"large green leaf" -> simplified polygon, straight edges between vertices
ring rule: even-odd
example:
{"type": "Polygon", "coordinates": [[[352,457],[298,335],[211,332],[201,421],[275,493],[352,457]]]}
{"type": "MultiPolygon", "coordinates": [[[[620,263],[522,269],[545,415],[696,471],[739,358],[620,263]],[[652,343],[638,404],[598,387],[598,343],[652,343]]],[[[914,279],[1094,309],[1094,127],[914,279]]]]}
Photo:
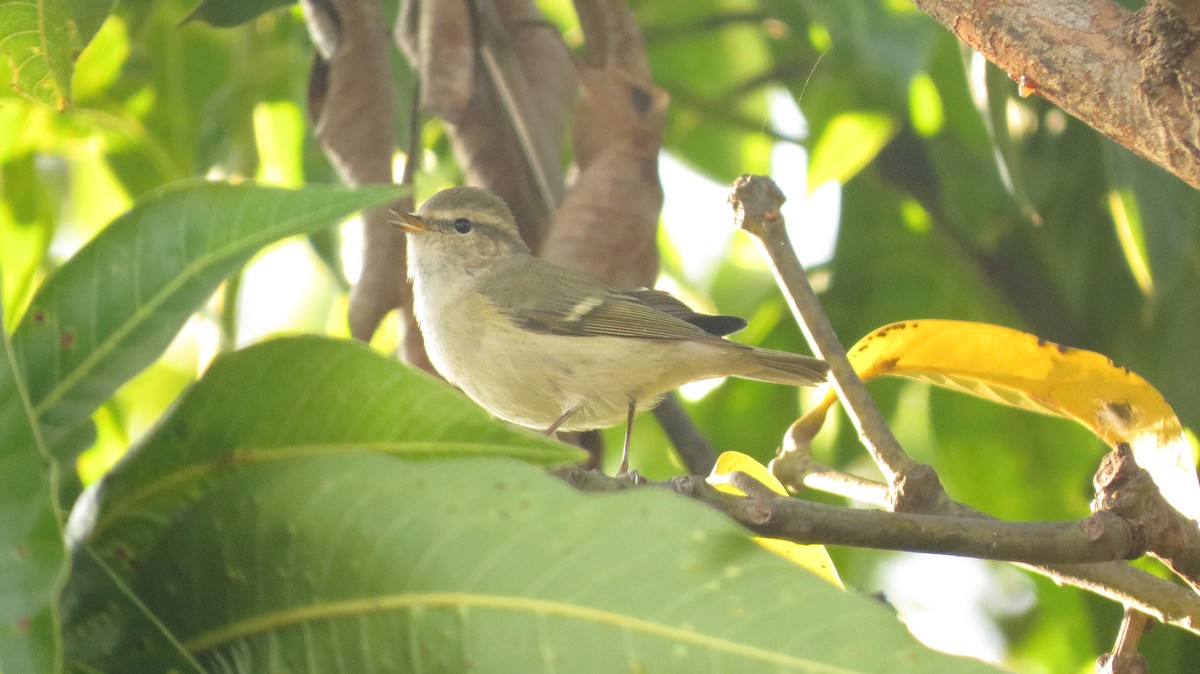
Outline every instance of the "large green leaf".
{"type": "MultiPolygon", "coordinates": [[[[27,391],[6,332],[0,328],[0,670],[12,672],[53,672],[60,657],[54,606],[64,555],[53,474],[58,470],[48,459],[40,437],[27,391]]],[[[3,326],[3,310],[0,306],[0,326],[3,326]]]]}
{"type": "Polygon", "coordinates": [[[321,230],[338,218],[396,197],[400,191],[390,187],[356,190],[315,185],[294,191],[244,184],[189,182],[162,189],[142,198],[132,210],[116,220],[45,281],[12,337],[17,361],[29,384],[29,397],[51,454],[64,461],[78,448],[64,440],[90,421],[89,415],[124,382],[158,357],[191,314],[209,297],[223,279],[263,247],[284,237],[321,230]]]}
{"type": "MultiPolygon", "coordinates": [[[[269,341],[219,358],[154,429],[77,507],[71,522],[86,525],[93,547],[109,558],[133,564],[169,523],[165,518],[182,502],[196,498],[214,476],[243,464],[291,462],[312,455],[340,455],[375,452],[412,458],[472,455],[504,455],[539,463],[559,463],[582,460],[586,455],[578,449],[498,421],[444,383],[382,355],[357,342],[306,336],[269,341]]],[[[86,533],[72,530],[75,538],[86,533]]]]}
{"type": "MultiPolygon", "coordinates": [[[[760,671],[787,672],[992,672],[993,667],[924,650],[882,604],[837,588],[759,547],[738,527],[709,509],[666,492],[642,490],[601,497],[578,494],[528,465],[497,459],[463,459],[420,463],[364,454],[244,465],[228,474],[203,500],[179,516],[150,556],[138,563],[131,585],[149,610],[208,670],[295,672],[760,671]]],[[[92,665],[105,671],[144,671],[142,660],[157,656],[126,643],[92,665]]]]}

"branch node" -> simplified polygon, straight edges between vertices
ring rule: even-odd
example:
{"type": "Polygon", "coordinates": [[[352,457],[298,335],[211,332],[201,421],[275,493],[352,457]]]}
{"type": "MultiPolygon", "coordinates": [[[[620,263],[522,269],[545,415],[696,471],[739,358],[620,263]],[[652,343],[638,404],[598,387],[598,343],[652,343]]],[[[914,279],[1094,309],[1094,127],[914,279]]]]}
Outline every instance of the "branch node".
{"type": "Polygon", "coordinates": [[[1192,586],[1195,591],[1200,592],[1200,532],[1196,522],[1183,515],[1166,501],[1150,475],[1136,463],[1130,446],[1126,443],[1118,443],[1114,449],[1105,456],[1094,478],[1096,496],[1093,502],[1093,510],[1098,513],[1107,512],[1123,519],[1130,527],[1130,552],[1149,553],[1160,559],[1192,586]]]}
{"type": "Polygon", "coordinates": [[[765,502],[757,500],[749,500],[745,509],[744,514],[746,523],[756,526],[764,526],[773,520],[774,514],[773,510],[769,504],[765,502]]]}
{"type": "Polygon", "coordinates": [[[941,501],[947,495],[936,471],[927,464],[919,464],[897,477],[889,496],[891,510],[895,512],[904,512],[923,513],[936,512],[941,501]]]}

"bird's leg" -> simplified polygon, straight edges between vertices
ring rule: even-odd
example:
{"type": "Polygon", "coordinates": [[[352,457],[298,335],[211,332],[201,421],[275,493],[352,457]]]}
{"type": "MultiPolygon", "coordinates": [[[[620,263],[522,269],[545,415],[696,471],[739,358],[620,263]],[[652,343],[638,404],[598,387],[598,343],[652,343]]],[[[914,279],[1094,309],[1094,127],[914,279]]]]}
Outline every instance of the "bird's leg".
{"type": "Polygon", "coordinates": [[[636,410],[636,398],[631,398],[628,410],[626,429],[621,460],[617,474],[618,476],[623,475],[628,472],[628,467],[631,441],[632,427],[636,410]]]}
{"type": "Polygon", "coordinates": [[[558,429],[565,422],[578,411],[579,406],[576,406],[569,409],[559,417],[545,430],[544,434],[547,436],[552,436],[558,429]]]}

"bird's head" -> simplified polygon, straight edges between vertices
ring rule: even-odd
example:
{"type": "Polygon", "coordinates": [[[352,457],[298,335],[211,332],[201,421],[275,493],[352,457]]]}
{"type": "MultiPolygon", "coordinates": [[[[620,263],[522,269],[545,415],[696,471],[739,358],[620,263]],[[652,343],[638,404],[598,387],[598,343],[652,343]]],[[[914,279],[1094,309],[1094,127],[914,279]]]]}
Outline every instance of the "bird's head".
{"type": "Polygon", "coordinates": [[[485,189],[462,186],[440,191],[424,202],[416,213],[395,212],[395,224],[409,234],[410,260],[422,265],[431,264],[443,265],[457,263],[470,272],[491,260],[529,253],[529,249],[520,237],[514,216],[503,200],[485,189]]]}

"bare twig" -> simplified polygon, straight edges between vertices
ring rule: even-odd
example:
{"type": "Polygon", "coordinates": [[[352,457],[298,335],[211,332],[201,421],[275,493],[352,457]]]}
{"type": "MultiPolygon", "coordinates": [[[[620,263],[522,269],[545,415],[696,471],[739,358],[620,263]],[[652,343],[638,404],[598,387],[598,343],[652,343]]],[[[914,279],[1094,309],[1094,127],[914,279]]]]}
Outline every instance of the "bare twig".
{"type": "Polygon", "coordinates": [[[1096,664],[1096,674],[1148,674],[1149,670],[1147,661],[1137,650],[1141,635],[1149,625],[1149,617],[1132,608],[1126,608],[1113,651],[1100,657],[1096,664]]]}
{"type": "Polygon", "coordinates": [[[786,460],[777,459],[771,463],[771,471],[784,484],[798,491],[801,487],[841,496],[848,499],[886,509],[890,506],[888,485],[840,471],[816,462],[812,455],[811,446],[808,442],[791,444],[790,440],[796,433],[789,431],[781,456],[786,454],[786,460]]]}
{"type": "Polygon", "coordinates": [[[891,498],[895,504],[900,495],[898,488],[905,476],[913,473],[918,466],[903,450],[847,358],[845,350],[828,320],[814,292],[787,236],[780,208],[786,198],[778,187],[768,176],[742,176],[734,184],[730,197],[738,226],[752,235],[764,250],[778,282],[784,290],[794,314],[815,353],[830,363],[832,382],[864,444],[870,452],[892,491],[891,498]]]}
{"type": "MultiPolygon", "coordinates": [[[[1120,563],[1091,563],[1087,564],[1020,564],[1026,569],[1053,579],[1056,583],[1076,586],[1128,606],[1135,606],[1159,620],[1185,626],[1200,633],[1192,600],[1185,589],[1172,585],[1166,590],[1162,581],[1138,569],[1120,563]]],[[[818,465],[805,447],[795,450],[788,465],[788,477],[807,488],[838,495],[883,508],[888,508],[885,485],[818,465]]],[[[1184,564],[1200,551],[1186,542],[1194,534],[1185,525],[1189,520],[1175,513],[1182,521],[1168,530],[1169,534],[1159,546],[1184,564]]],[[[948,516],[990,518],[986,515],[948,497],[940,502],[932,512],[948,516]]],[[[1142,540],[1144,527],[1135,523],[1135,541],[1142,540]]],[[[1164,500],[1162,507],[1169,507],[1164,500]]]]}
{"type": "MultiPolygon", "coordinates": [[[[1194,594],[1182,587],[1167,582],[1120,562],[1078,564],[1018,564],[1028,570],[1050,578],[1059,584],[1075,586],[1127,606],[1132,606],[1162,622],[1174,624],[1200,634],[1200,615],[1194,594]]],[[[789,476],[806,487],[883,507],[888,507],[885,485],[842,473],[816,464],[806,450],[796,452],[789,466],[789,476]]],[[[963,504],[948,498],[936,504],[936,513],[956,517],[991,518],[963,504]]],[[[1183,550],[1193,550],[1184,545],[1183,550]]]]}

